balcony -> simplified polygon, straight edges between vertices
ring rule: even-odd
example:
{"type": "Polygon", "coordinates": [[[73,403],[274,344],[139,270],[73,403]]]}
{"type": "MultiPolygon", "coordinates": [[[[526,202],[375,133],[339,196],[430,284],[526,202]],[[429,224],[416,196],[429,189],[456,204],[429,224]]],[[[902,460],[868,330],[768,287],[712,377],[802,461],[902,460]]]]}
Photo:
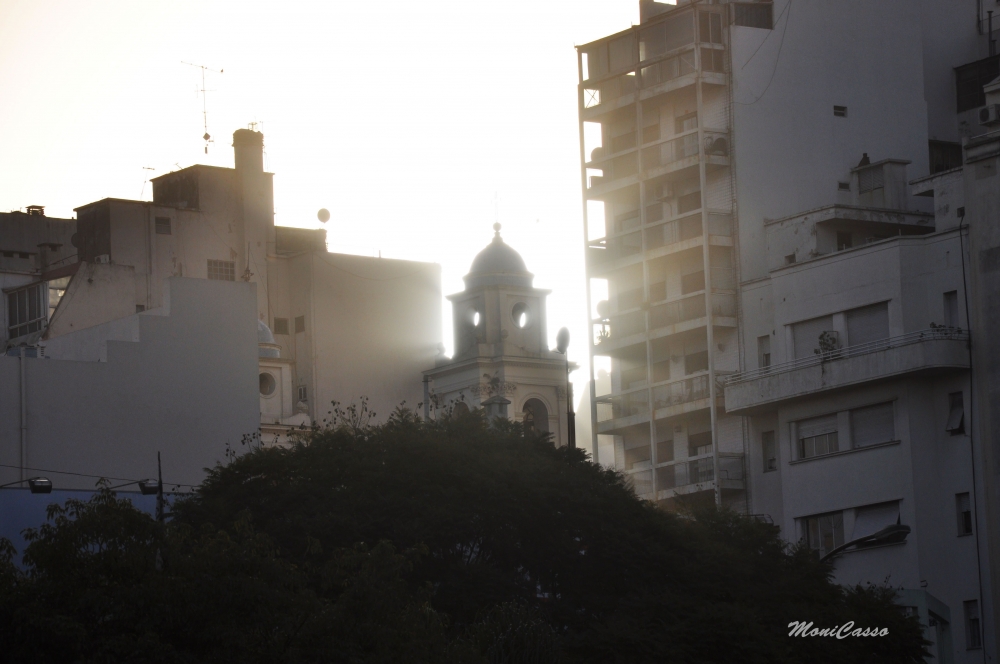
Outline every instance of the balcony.
{"type": "Polygon", "coordinates": [[[656,419],[666,419],[710,407],[710,394],[709,377],[707,374],[684,379],[653,387],[653,397],[656,419]]]}
{"type": "MultiPolygon", "coordinates": [[[[678,462],[656,468],[656,474],[658,499],[662,500],[678,495],[705,490],[715,490],[715,472],[713,459],[710,455],[697,459],[678,462]]],[[[742,454],[719,453],[718,457],[720,488],[724,490],[741,490],[745,489],[744,478],[744,459],[742,454]]]]}
{"type": "Polygon", "coordinates": [[[752,414],[779,402],[907,374],[931,374],[969,368],[968,344],[969,333],[960,329],[939,327],[836,350],[779,364],[734,374],[727,379],[725,389],[725,404],[727,412],[735,414],[752,414]]]}
{"type": "Polygon", "coordinates": [[[613,434],[625,428],[649,421],[649,410],[648,391],[645,387],[635,391],[615,396],[605,396],[596,398],[598,434],[613,434]]]}

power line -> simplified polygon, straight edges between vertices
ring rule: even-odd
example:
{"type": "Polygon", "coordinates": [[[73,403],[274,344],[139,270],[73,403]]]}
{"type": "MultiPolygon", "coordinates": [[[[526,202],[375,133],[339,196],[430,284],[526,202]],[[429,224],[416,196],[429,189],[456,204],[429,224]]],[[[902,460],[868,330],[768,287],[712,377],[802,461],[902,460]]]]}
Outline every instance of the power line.
{"type": "MultiPolygon", "coordinates": [[[[35,472],[40,472],[63,475],[67,475],[90,478],[129,482],[137,482],[142,481],[129,478],[116,477],[105,475],[96,475],[67,471],[61,471],[49,469],[34,468],[3,464],[0,464],[0,467],[7,468],[29,470],[35,472]]],[[[178,487],[185,487],[196,488],[201,485],[168,482],[167,485],[178,487]]]]}
{"type": "Polygon", "coordinates": [[[754,101],[746,103],[742,102],[734,101],[734,104],[751,106],[761,100],[768,90],[773,80],[779,63],[785,35],[787,31],[788,24],[790,20],[790,8],[793,0],[788,0],[788,4],[786,6],[787,13],[779,47],[775,60],[775,64],[767,84],[762,92],[754,101]]]}

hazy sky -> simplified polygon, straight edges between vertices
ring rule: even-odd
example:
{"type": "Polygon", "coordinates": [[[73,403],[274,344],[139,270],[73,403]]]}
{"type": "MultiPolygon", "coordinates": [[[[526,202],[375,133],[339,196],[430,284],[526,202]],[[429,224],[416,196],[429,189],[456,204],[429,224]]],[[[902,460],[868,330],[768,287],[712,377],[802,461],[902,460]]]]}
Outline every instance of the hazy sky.
{"type": "MultiPolygon", "coordinates": [[[[576,96],[577,68],[575,46],[625,28],[638,20],[638,0],[510,0],[490,3],[453,0],[362,2],[295,2],[0,0],[0,211],[45,204],[48,215],[70,217],[74,207],[107,197],[151,199],[146,178],[198,163],[232,167],[231,133],[255,120],[265,135],[266,168],[274,173],[277,224],[317,227],[316,210],[326,206],[333,215],[327,227],[330,251],[438,262],[443,266],[443,293],[458,292],[474,255],[490,241],[495,215],[503,225],[503,237],[523,255],[538,287],[551,289],[548,320],[551,346],[562,325],[572,330],[571,358],[584,364],[586,324],[576,96]],[[208,74],[208,130],[215,140],[204,155],[200,71],[181,60],[225,71],[208,74]]],[[[445,344],[451,353],[450,307],[446,307],[445,344]]],[[[573,376],[582,389],[586,371],[573,376]]]]}

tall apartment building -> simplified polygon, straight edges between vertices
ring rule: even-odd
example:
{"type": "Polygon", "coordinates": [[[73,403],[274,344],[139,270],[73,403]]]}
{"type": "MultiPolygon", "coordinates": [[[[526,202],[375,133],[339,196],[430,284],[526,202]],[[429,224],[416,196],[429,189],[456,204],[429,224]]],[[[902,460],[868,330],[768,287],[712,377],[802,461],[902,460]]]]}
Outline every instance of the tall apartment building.
{"type": "Polygon", "coordinates": [[[836,554],[836,579],[845,583],[889,581],[903,590],[900,601],[920,615],[937,661],[978,661],[995,655],[992,594],[988,571],[986,500],[980,445],[972,434],[969,329],[966,305],[964,208],[946,175],[962,165],[962,141],[979,132],[984,85],[999,74],[981,2],[685,2],[673,5],[640,1],[640,25],[579,47],[581,162],[591,323],[593,450],[613,450],[614,465],[630,477],[639,495],[671,508],[682,502],[711,501],[771,520],[789,541],[804,540],[821,555],[836,554]]]}

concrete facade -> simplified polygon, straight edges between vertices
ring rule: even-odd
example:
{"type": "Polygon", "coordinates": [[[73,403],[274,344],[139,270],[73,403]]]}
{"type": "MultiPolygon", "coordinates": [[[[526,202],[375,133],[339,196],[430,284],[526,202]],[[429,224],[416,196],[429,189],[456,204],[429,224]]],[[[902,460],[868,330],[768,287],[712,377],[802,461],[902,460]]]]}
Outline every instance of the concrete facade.
{"type": "Polygon", "coordinates": [[[156,478],[157,452],[162,452],[164,482],[187,490],[201,483],[205,468],[225,461],[227,445],[238,448],[243,435],[255,433],[259,425],[256,360],[257,342],[253,330],[256,294],[253,285],[173,278],[165,284],[164,306],[51,339],[45,346],[46,358],[0,355],[0,484],[40,475],[50,478],[58,489],[93,489],[96,478],[156,478]]]}
{"type": "Polygon", "coordinates": [[[105,199],[80,207],[73,237],[80,262],[8,279],[15,286],[36,281],[42,294],[66,291],[66,297],[37,323],[29,335],[4,335],[6,346],[52,342],[61,335],[163,306],[164,283],[172,277],[248,282],[257,285],[257,318],[273,333],[276,355],[259,366],[261,386],[277,380],[276,392],[260,395],[261,423],[270,439],[282,438],[307,415],[310,423],[326,418],[332,401],[351,404],[364,396],[381,419],[403,402],[413,409],[422,397],[421,372],[434,362],[440,340],[440,267],[433,264],[328,253],[325,231],[274,226],[272,174],[263,171],[263,134],[246,129],[234,132],[235,168],[193,166],[153,179],[153,202],[105,199]]]}
{"type": "Polygon", "coordinates": [[[989,51],[984,10],[976,2],[739,2],[663,4],[641,0],[639,25],[579,48],[581,166],[594,368],[591,384],[594,457],[609,456],[631,478],[638,494],[671,509],[691,500],[710,500],[775,523],[789,541],[804,540],[822,556],[859,537],[909,528],[908,535],[850,547],[834,559],[838,581],[889,583],[904,588],[899,601],[919,614],[936,662],[972,662],[995,657],[995,598],[990,570],[997,557],[993,486],[988,417],[973,405],[988,402],[996,381],[989,356],[991,271],[997,213],[990,141],[977,139],[980,108],[991,103],[981,86],[1000,63],[989,51]],[[978,205],[982,236],[966,238],[962,218],[978,205]],[[964,140],[966,162],[979,149],[986,166],[962,173],[964,140]]]}

